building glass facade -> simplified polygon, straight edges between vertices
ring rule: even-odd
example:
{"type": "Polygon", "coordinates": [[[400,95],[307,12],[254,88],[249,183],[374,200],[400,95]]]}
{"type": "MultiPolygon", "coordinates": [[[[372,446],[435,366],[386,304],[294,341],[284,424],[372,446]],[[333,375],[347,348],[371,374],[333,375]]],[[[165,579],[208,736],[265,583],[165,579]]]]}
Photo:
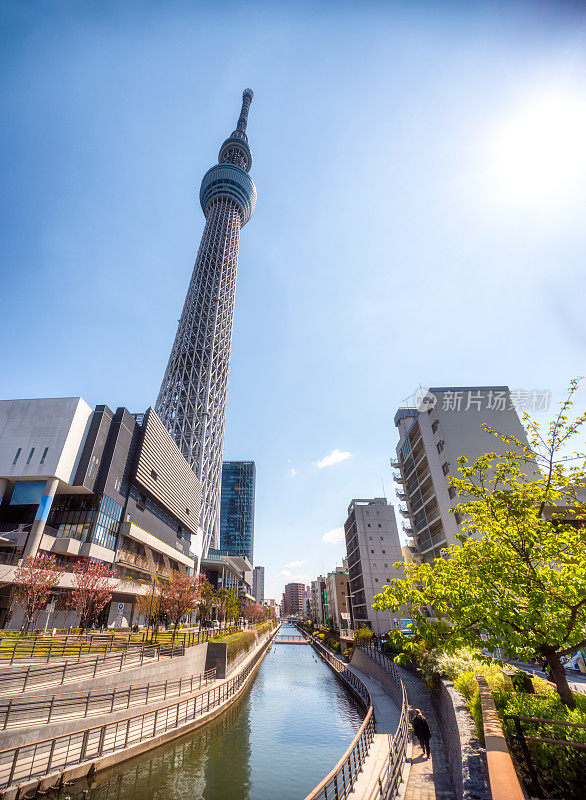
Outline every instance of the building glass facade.
{"type": "Polygon", "coordinates": [[[56,495],[48,520],[48,526],[54,529],[54,535],[60,538],[72,538],[82,542],[93,543],[114,551],[123,509],[121,505],[106,495],[76,495],[56,495]]]}
{"type": "Polygon", "coordinates": [[[228,461],[223,463],[222,470],[222,480],[220,522],[220,548],[230,555],[244,556],[253,564],[254,530],[255,478],[255,462],[228,461]]]}

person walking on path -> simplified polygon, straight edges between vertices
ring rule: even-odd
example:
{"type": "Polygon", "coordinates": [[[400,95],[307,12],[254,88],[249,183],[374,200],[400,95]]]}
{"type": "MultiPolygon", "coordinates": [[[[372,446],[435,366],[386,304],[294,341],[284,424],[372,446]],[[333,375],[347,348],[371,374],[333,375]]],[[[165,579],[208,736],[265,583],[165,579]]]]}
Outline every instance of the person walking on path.
{"type": "Polygon", "coordinates": [[[415,715],[412,720],[413,732],[418,739],[424,755],[428,758],[430,757],[430,745],[431,731],[428,722],[419,709],[415,709],[415,715]]]}

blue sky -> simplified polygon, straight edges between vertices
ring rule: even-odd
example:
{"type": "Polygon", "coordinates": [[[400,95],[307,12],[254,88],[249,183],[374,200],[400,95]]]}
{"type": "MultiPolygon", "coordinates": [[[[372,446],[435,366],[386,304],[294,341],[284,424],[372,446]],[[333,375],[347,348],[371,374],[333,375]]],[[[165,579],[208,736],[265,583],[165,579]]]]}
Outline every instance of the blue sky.
{"type": "Polygon", "coordinates": [[[259,199],[254,217],[242,232],[224,455],[257,461],[256,562],[267,566],[267,595],[279,597],[288,575],[305,580],[333,567],[343,554],[342,542],[322,542],[322,536],[341,527],[351,498],[394,494],[388,460],[395,446],[394,410],[421,385],[509,384],[513,388],[550,389],[557,400],[571,376],[585,371],[584,280],[586,173],[582,150],[586,97],[586,16],[581,3],[380,3],[12,2],[2,2],[2,150],[2,397],[82,396],[89,402],[143,410],[156,399],[204,223],[198,200],[199,183],[236,121],[243,87],[255,89],[248,129],[259,199]],[[326,466],[317,463],[336,450],[349,455],[326,466]]]}

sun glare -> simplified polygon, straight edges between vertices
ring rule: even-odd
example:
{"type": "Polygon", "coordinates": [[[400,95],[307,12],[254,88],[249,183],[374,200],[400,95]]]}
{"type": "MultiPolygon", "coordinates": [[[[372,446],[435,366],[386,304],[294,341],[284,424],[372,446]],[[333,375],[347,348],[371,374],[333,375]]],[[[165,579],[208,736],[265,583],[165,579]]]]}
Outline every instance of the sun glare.
{"type": "Polygon", "coordinates": [[[571,94],[549,93],[536,98],[526,104],[497,131],[493,143],[495,158],[495,175],[499,191],[510,200],[518,202],[541,203],[548,200],[562,202],[571,198],[580,187],[586,185],[586,97],[571,94]]]}

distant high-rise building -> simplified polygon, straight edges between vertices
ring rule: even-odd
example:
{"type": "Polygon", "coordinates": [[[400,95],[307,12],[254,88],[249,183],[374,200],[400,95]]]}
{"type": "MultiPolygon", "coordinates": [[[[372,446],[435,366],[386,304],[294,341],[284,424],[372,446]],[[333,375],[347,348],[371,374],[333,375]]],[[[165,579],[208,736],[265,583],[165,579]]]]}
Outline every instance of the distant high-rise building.
{"type": "Polygon", "coordinates": [[[306,598],[306,586],[302,583],[290,583],[285,585],[284,600],[284,615],[301,615],[304,610],[306,598]]]}
{"type": "MultiPolygon", "coordinates": [[[[510,435],[527,444],[526,434],[516,411],[513,395],[507,386],[478,386],[432,388],[422,394],[418,407],[400,407],[395,416],[395,423],[399,431],[399,442],[397,446],[397,459],[390,463],[401,471],[393,476],[402,488],[396,493],[405,506],[398,508],[405,519],[402,528],[408,539],[409,550],[412,557],[429,563],[440,555],[443,548],[455,542],[461,521],[458,515],[449,510],[460,502],[450,482],[450,476],[458,476],[458,457],[465,456],[471,462],[485,452],[503,453],[509,447],[502,440],[484,431],[481,425],[486,424],[498,432],[510,435]]],[[[532,472],[533,467],[528,463],[527,472],[532,472]]]]}
{"type": "Polygon", "coordinates": [[[311,619],[318,625],[322,625],[326,624],[325,611],[325,604],[324,597],[326,593],[325,577],[321,575],[311,582],[311,601],[310,605],[311,611],[311,619]]]}
{"type": "Polygon", "coordinates": [[[264,582],[265,568],[262,566],[255,566],[253,573],[253,594],[257,603],[262,604],[264,600],[264,582]]]}
{"type": "Polygon", "coordinates": [[[254,461],[224,461],[222,469],[222,482],[220,524],[220,549],[226,551],[231,555],[245,556],[253,564],[254,532],[255,478],[256,478],[255,465],[254,461]]]}
{"type": "Polygon", "coordinates": [[[203,553],[219,546],[220,493],[225,421],[240,231],[253,214],[256,202],[256,188],[248,173],[253,162],[246,132],[248,114],[253,95],[249,88],[243,92],[242,108],[236,129],[221,147],[217,163],[204,176],[200,190],[200,202],[206,218],[206,223],[174,343],[156,404],[156,410],[198,478],[202,487],[201,527],[203,531],[203,553]]]}
{"type": "MultiPolygon", "coordinates": [[[[404,577],[402,571],[395,568],[393,564],[403,559],[393,506],[387,503],[386,497],[373,499],[353,499],[348,508],[348,517],[344,526],[349,573],[351,606],[349,610],[353,618],[353,626],[355,630],[363,626],[369,627],[377,634],[384,634],[393,626],[393,619],[400,620],[400,613],[376,612],[372,609],[373,597],[382,591],[384,586],[392,579],[404,577]]],[[[332,615],[328,608],[328,616],[332,615]]]]}

